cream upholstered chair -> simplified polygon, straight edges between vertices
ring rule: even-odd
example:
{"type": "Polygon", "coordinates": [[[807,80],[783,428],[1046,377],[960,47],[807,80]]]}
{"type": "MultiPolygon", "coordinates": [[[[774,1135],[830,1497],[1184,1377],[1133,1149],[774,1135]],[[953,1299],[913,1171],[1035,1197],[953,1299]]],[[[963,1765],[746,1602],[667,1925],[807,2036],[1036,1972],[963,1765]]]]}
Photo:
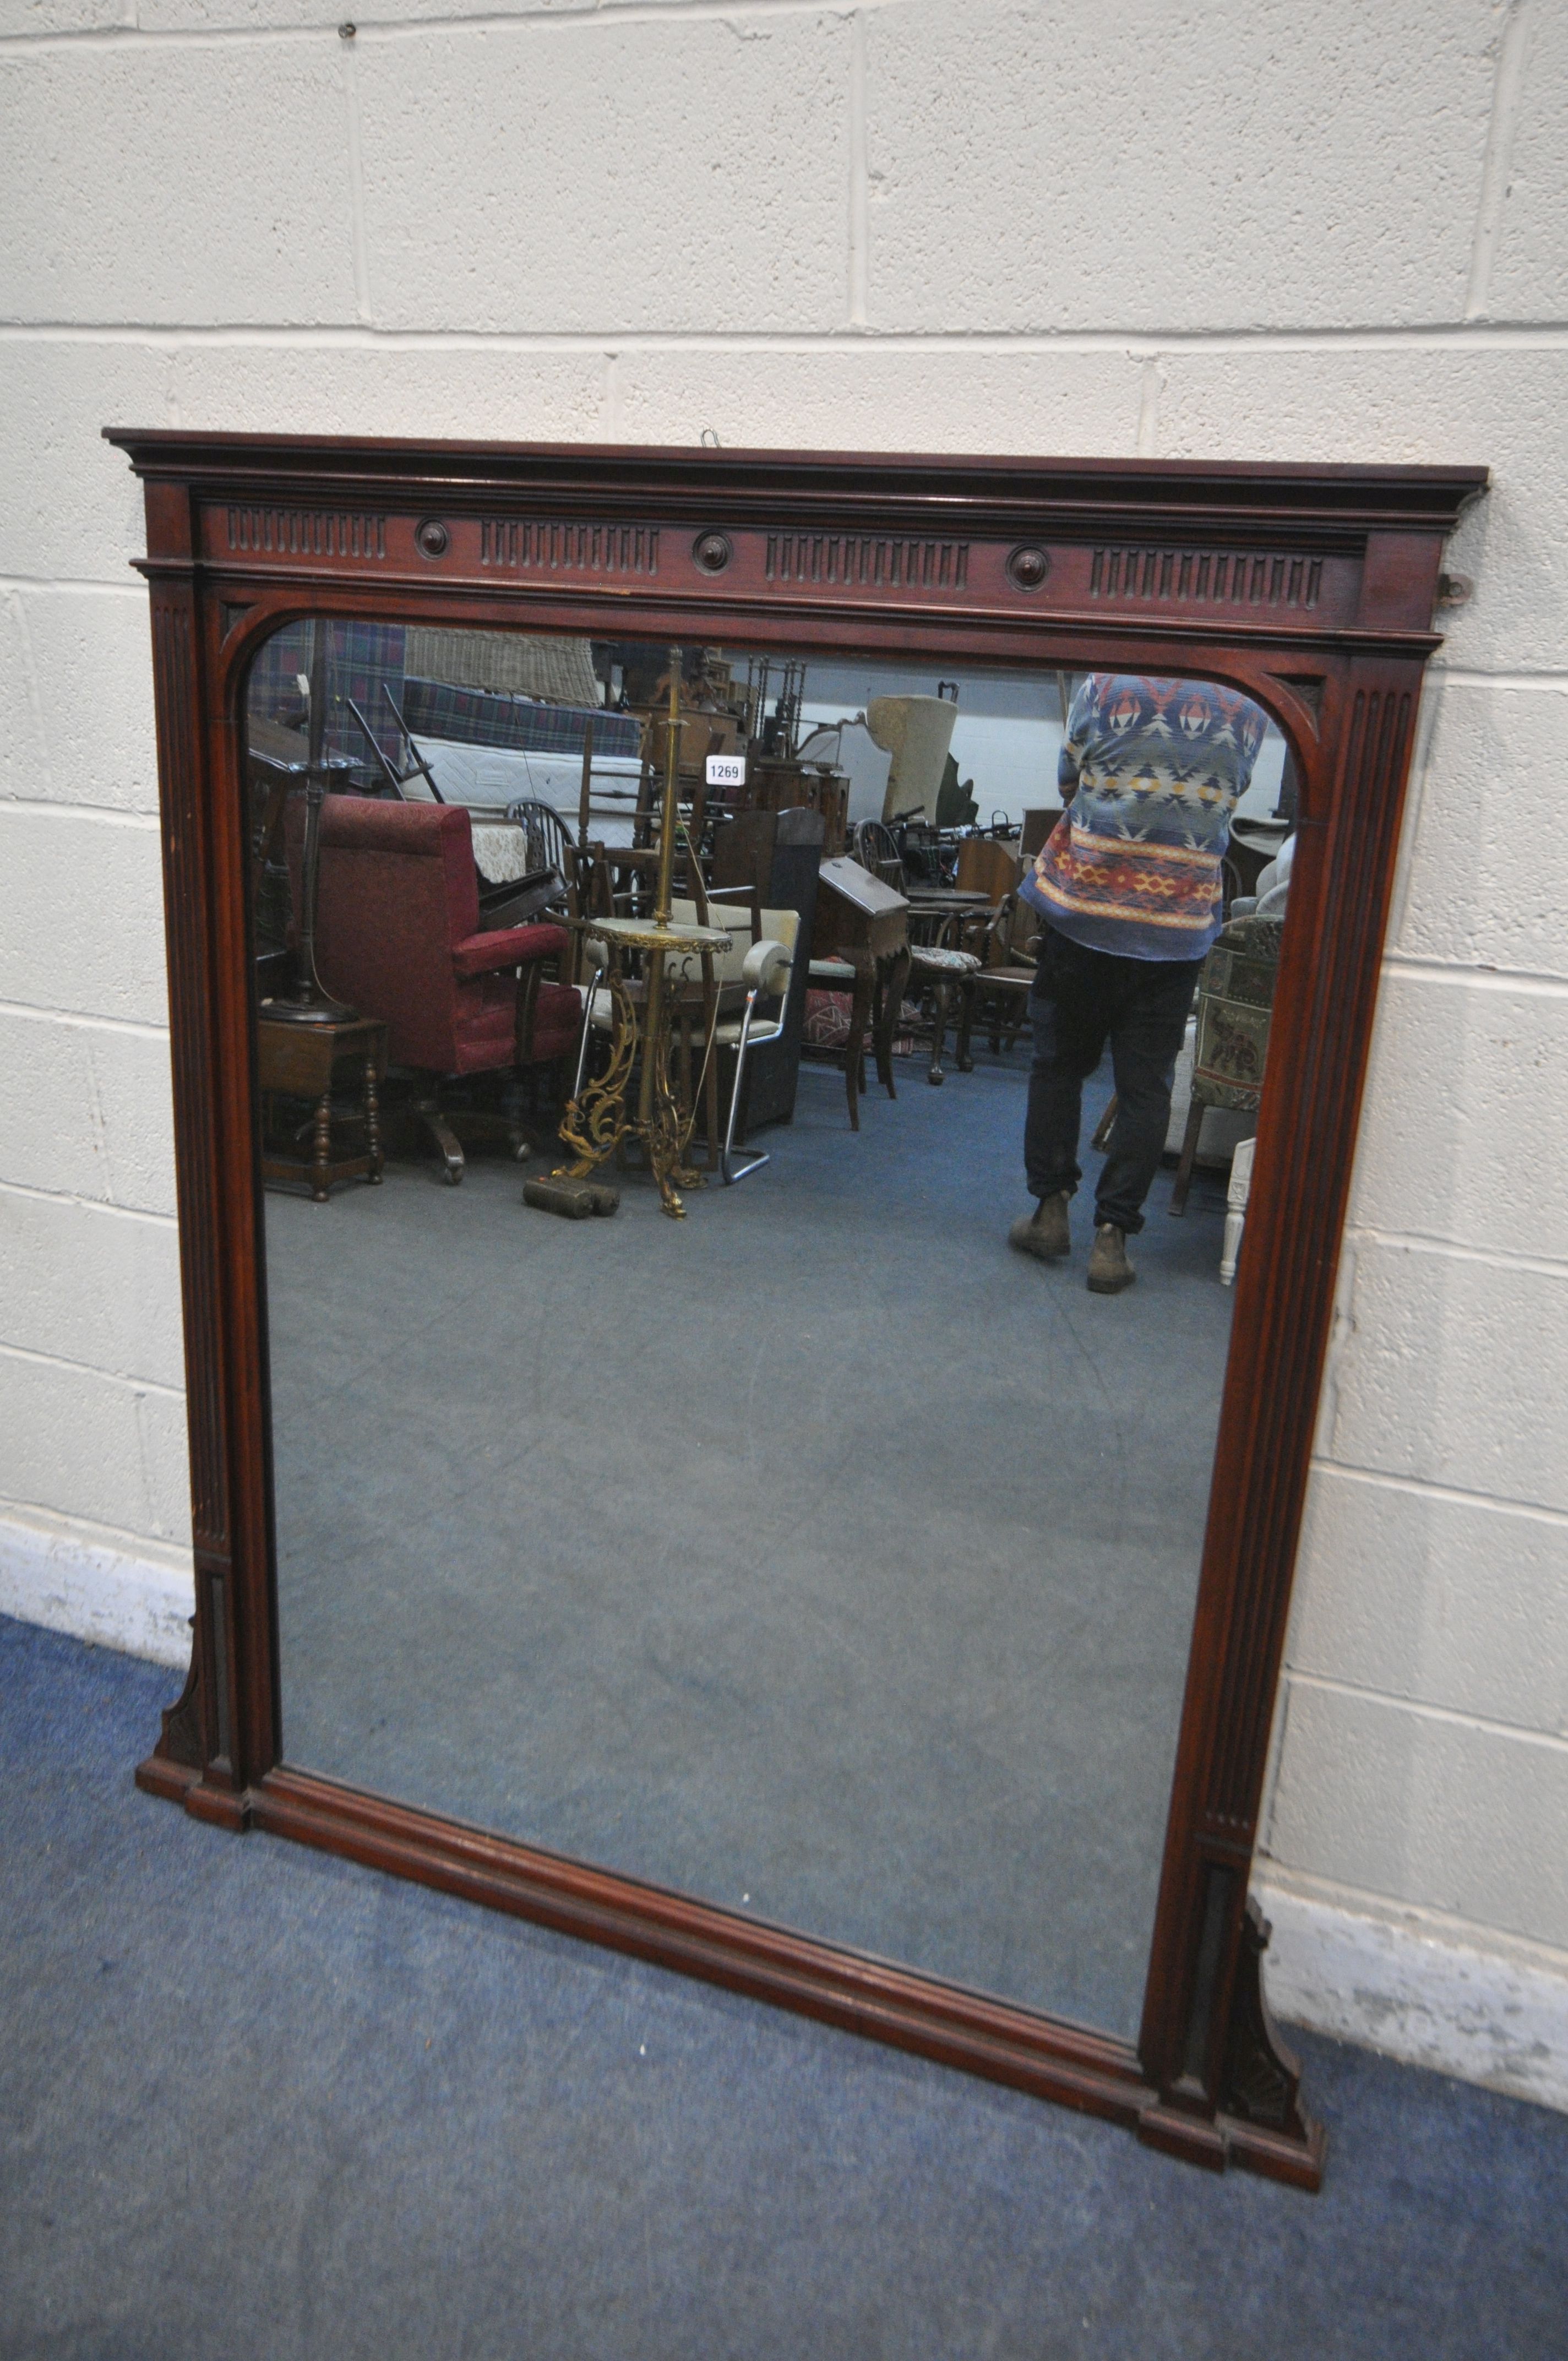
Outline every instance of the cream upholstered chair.
{"type": "Polygon", "coordinates": [[[735,1070],[720,1159],[721,1179],[729,1186],[770,1160],[768,1152],[754,1151],[737,1168],[735,1164],[734,1132],[742,1093],[746,1060],[751,1049],[779,1038],[784,1030],[786,1006],[798,934],[799,916],[791,908],[762,911],[762,934],[745,947],[740,975],[748,992],[740,1019],[719,1022],[714,1045],[736,1049],[735,1070]],[[772,1016],[758,1019],[756,1013],[759,999],[776,1003],[772,1016]]]}
{"type": "MultiPolygon", "coordinates": [[[[677,926],[712,925],[730,932],[730,950],[713,954],[714,983],[720,987],[740,983],[745,952],[752,937],[751,909],[730,912],[704,907],[700,914],[696,902],[675,898],[671,903],[671,921],[677,926]]],[[[608,1034],[614,1028],[613,995],[604,980],[609,970],[609,954],[606,944],[590,931],[584,937],[583,971],[588,980],[584,989],[587,1016],[576,1087],[580,1094],[589,1030],[608,1034]]],[[[701,954],[692,951],[667,955],[666,972],[683,981],[701,981],[701,954]]]]}
{"type": "Polygon", "coordinates": [[[734,1135],[742,1093],[746,1059],[751,1049],[779,1038],[784,1029],[784,1014],[799,928],[798,913],[787,908],[728,907],[717,898],[709,898],[699,920],[696,903],[673,902],[672,917],[680,924],[705,924],[729,932],[731,949],[714,955],[713,976],[718,986],[743,984],[747,994],[740,1018],[719,1021],[712,1048],[729,1047],[736,1050],[736,1063],[720,1154],[721,1179],[729,1186],[772,1159],[767,1152],[754,1152],[736,1167],[734,1135]],[[773,1016],[759,1019],[755,1014],[759,999],[777,1002],[773,1016]]]}

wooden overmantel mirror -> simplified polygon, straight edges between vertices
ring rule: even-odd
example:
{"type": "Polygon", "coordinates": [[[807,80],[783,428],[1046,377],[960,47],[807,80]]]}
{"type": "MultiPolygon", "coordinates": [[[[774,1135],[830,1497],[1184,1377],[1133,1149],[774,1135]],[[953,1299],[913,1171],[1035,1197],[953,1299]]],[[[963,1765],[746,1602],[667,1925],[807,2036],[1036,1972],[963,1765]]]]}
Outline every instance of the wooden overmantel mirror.
{"type": "Polygon", "coordinates": [[[1262,2003],[1263,1927],[1247,1890],[1415,716],[1450,532],[1486,471],[432,444],[113,430],[146,489],[170,964],[196,1582],[192,1668],[138,1782],[217,1826],[286,1835],[1126,2125],[1176,2156],[1317,2186],[1324,2146],[1262,2003]],[[617,980],[665,1012],[671,1097],[694,1123],[678,1223],[635,1153],[596,1168],[620,1195],[615,1217],[566,1221],[522,1202],[524,1180],[552,1171],[587,1000],[586,1090],[620,1051],[615,987],[590,988],[595,925],[652,909],[652,843],[671,788],[681,818],[676,891],[729,953],[783,939],[744,1120],[772,1161],[734,1188],[699,1150],[734,1076],[738,990],[716,952],[654,994],[651,948],[617,980]],[[1028,1177],[1065,1224],[1055,1252],[1008,1251],[1027,1192],[1028,1177]],[[1083,1284],[1108,1228],[1130,1244],[1137,1286],[1083,1284]],[[572,870],[574,930],[527,897],[550,868],[572,870]],[[479,1116],[532,1136],[530,1163],[481,1145],[479,1116]],[[876,1069],[855,1088],[869,1009],[876,1069]]]}

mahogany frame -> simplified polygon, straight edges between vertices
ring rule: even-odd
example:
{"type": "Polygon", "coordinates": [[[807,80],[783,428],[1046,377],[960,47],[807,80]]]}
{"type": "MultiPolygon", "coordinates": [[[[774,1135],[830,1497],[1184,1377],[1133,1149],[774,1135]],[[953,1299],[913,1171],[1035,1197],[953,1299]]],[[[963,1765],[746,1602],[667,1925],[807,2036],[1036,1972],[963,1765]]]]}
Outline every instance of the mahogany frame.
{"type": "Polygon", "coordinates": [[[106,430],[145,483],[162,818],[196,1585],[192,1671],[137,1784],[226,1828],[265,1828],[1133,2126],[1145,2141],[1217,2169],[1232,2162],[1315,2189],[1324,2149],[1264,2009],[1258,1963],[1267,1932],[1246,1896],[1418,697],[1433,633],[1443,540],[1488,478],[1479,467],[1287,467],[402,442],[106,430]],[[1243,687],[1277,718],[1297,761],[1302,811],[1247,1241],[1241,1269],[1141,2031],[1136,2046],[310,1774],[283,1761],[240,730],[248,660],[272,630],[308,612],[808,649],[1210,675],[1243,687]]]}

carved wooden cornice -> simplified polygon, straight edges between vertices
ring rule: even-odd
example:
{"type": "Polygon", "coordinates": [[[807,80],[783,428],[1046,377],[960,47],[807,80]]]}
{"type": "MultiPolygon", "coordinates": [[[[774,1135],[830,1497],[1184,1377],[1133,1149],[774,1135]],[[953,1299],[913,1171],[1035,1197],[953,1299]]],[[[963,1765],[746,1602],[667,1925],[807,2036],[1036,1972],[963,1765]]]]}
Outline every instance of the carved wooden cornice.
{"type": "Polygon", "coordinates": [[[1440,548],[1466,502],[1486,488],[1485,469],[935,456],[362,440],[105,429],[149,486],[170,490],[148,570],[218,569],[230,577],[366,579],[423,590],[603,595],[656,585],[663,601],[789,607],[962,612],[1026,627],[1138,622],[1155,631],[1368,645],[1430,638],[1440,548]],[[1430,540],[1431,566],[1411,566],[1410,543],[1430,540]],[[1400,564],[1379,563],[1390,535],[1400,544],[1400,564]]]}

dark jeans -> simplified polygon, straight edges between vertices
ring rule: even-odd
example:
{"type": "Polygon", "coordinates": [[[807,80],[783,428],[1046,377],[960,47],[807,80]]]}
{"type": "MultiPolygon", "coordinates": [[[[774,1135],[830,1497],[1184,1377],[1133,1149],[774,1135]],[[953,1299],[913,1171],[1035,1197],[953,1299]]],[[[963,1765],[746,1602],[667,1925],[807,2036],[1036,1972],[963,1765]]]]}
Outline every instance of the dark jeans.
{"type": "Polygon", "coordinates": [[[1075,1191],[1082,1174],[1078,1159],[1082,1082],[1096,1070],[1109,1038],[1118,1104],[1105,1163],[1096,1190],[1096,1219],[1134,1234],[1143,1228],[1143,1204],[1158,1165],[1168,1126],[1172,1080],[1202,961],[1157,961],[1116,956],[1081,946],[1047,925],[1029,1002],[1035,1048],[1027,1106],[1025,1148],[1028,1188],[1037,1197],[1075,1191]]]}

